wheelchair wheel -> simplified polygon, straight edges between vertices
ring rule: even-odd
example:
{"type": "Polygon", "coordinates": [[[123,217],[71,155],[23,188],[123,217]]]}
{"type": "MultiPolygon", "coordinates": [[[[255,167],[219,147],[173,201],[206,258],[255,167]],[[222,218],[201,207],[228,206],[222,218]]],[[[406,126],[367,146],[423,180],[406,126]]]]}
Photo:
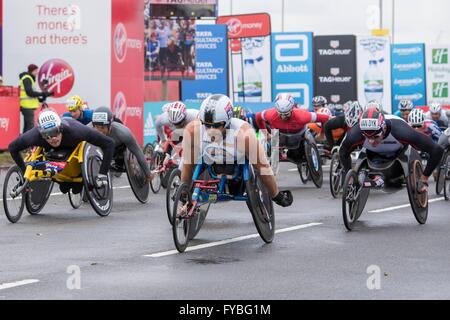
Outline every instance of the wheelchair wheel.
{"type": "Polygon", "coordinates": [[[97,188],[94,183],[94,179],[98,174],[102,160],[102,154],[100,149],[90,144],[86,143],[84,147],[83,158],[83,162],[81,167],[81,171],[83,179],[84,188],[87,197],[93,208],[98,215],[102,217],[108,216],[111,211],[113,204],[113,191],[111,177],[108,173],[108,185],[100,188],[97,188]]]}
{"type": "Polygon", "coordinates": [[[154,151],[154,147],[152,143],[148,143],[144,146],[143,151],[144,155],[146,160],[151,160],[154,151]]]}
{"type": "Polygon", "coordinates": [[[13,166],[7,171],[4,182],[3,187],[3,205],[7,219],[12,223],[15,223],[19,221],[22,215],[24,209],[25,203],[25,199],[24,192],[22,192],[13,198],[11,196],[11,192],[15,192],[19,187],[23,185],[24,179],[21,171],[18,166],[13,166]]]}
{"type": "Polygon", "coordinates": [[[413,212],[416,219],[419,224],[425,224],[427,219],[428,211],[428,193],[419,193],[417,189],[419,180],[423,172],[423,168],[420,160],[412,160],[409,164],[409,173],[407,181],[407,187],[408,195],[413,212]]]}
{"type": "Polygon", "coordinates": [[[303,184],[306,184],[309,179],[310,181],[310,172],[308,168],[308,166],[306,162],[302,161],[301,163],[297,164],[297,168],[300,176],[300,178],[303,184]]]}
{"type": "Polygon", "coordinates": [[[339,155],[336,152],[332,157],[330,164],[330,176],[329,180],[330,184],[330,188],[331,194],[333,198],[337,198],[339,194],[341,186],[341,181],[342,169],[340,163],[339,155]]]}
{"type": "Polygon", "coordinates": [[[173,170],[168,180],[168,186],[166,192],[166,208],[169,221],[172,226],[173,223],[173,213],[172,213],[174,202],[175,193],[176,193],[178,187],[181,183],[181,171],[178,169],[174,169],[176,170],[173,170]]]}
{"type": "MultiPolygon", "coordinates": [[[[191,218],[190,225],[189,236],[189,240],[190,240],[194,239],[199,232],[203,225],[209,210],[211,203],[208,202],[199,206],[198,207],[195,215],[191,218]]],[[[202,180],[208,180],[211,178],[207,170],[206,170],[198,177],[202,180]]]]}
{"type": "Polygon", "coordinates": [[[349,170],[345,178],[343,187],[342,206],[343,219],[346,229],[350,231],[353,230],[354,226],[360,215],[361,214],[357,212],[360,210],[360,194],[362,186],[360,185],[358,180],[358,176],[356,172],[352,170],[349,170]]]}
{"type": "Polygon", "coordinates": [[[145,175],[138,162],[135,156],[128,150],[126,150],[125,155],[125,168],[127,173],[127,177],[132,190],[134,194],[138,201],[145,204],[148,200],[150,189],[149,182],[147,182],[145,175]]]}
{"type": "Polygon", "coordinates": [[[35,215],[39,213],[43,208],[47,202],[50,196],[53,186],[54,182],[50,180],[43,180],[41,181],[36,181],[30,182],[28,186],[29,190],[25,195],[25,205],[27,210],[31,215],[35,215]]]}
{"type": "MultiPolygon", "coordinates": [[[[160,173],[155,173],[152,180],[151,179],[150,185],[151,189],[154,194],[158,193],[161,188],[162,181],[161,183],[162,178],[160,173]]],[[[162,161],[163,154],[158,152],[154,154],[153,153],[150,163],[150,171],[153,171],[158,169],[163,160],[162,161]]]]}
{"type": "Polygon", "coordinates": [[[306,140],[305,145],[305,154],[311,178],[311,179],[317,188],[321,188],[323,181],[323,173],[320,158],[319,152],[316,145],[307,141],[306,140]]]}
{"type": "Polygon", "coordinates": [[[174,242],[176,247],[179,252],[184,252],[188,245],[190,238],[190,229],[191,219],[180,216],[179,211],[185,206],[189,206],[191,203],[191,197],[190,188],[187,184],[183,183],[178,188],[175,194],[174,200],[173,213],[173,223],[172,227],[173,235],[174,242]]]}
{"type": "Polygon", "coordinates": [[[162,188],[166,189],[168,186],[169,179],[171,174],[175,168],[176,167],[170,167],[172,168],[168,168],[162,175],[161,180],[161,184],[162,188]]]}
{"type": "Polygon", "coordinates": [[[446,171],[446,173],[444,183],[444,198],[447,202],[449,200],[450,194],[450,166],[447,166],[446,171]]]}
{"type": "Polygon", "coordinates": [[[443,157],[437,173],[436,190],[436,194],[438,195],[442,194],[443,191],[446,178],[446,174],[448,170],[450,163],[450,153],[446,152],[443,157]]]}
{"type": "Polygon", "coordinates": [[[83,202],[84,192],[84,187],[81,192],[76,194],[73,193],[72,189],[70,189],[68,193],[69,201],[73,209],[77,209],[81,206],[83,202]]]}
{"type": "Polygon", "coordinates": [[[275,214],[272,200],[261,180],[256,174],[250,165],[249,172],[249,178],[245,183],[246,191],[248,198],[248,206],[252,208],[251,212],[254,223],[260,236],[264,242],[269,243],[273,241],[275,230],[275,214]]]}

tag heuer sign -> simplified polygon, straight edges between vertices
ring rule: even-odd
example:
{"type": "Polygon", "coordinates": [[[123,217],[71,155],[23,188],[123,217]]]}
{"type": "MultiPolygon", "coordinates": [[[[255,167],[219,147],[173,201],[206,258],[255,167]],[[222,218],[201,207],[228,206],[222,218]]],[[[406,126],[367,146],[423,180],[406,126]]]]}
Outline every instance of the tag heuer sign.
{"type": "Polygon", "coordinates": [[[331,40],[330,43],[330,47],[334,49],[338,48],[340,44],[339,45],[339,40],[331,40]]]}
{"type": "Polygon", "coordinates": [[[330,68],[330,74],[334,76],[337,76],[340,72],[340,68],[336,67],[332,67],[334,68],[330,68]]]}
{"type": "Polygon", "coordinates": [[[379,124],[378,119],[361,119],[359,124],[361,130],[375,130],[379,129],[379,124]]]}
{"type": "Polygon", "coordinates": [[[330,99],[333,103],[338,103],[340,100],[340,95],[332,95],[331,94],[330,99]]]}

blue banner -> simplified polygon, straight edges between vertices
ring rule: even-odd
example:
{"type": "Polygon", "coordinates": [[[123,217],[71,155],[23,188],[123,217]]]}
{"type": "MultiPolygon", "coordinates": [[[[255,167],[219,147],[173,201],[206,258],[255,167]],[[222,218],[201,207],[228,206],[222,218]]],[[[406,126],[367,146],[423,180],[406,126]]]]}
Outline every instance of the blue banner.
{"type": "Polygon", "coordinates": [[[200,102],[208,96],[212,94],[223,94],[228,95],[228,81],[227,58],[227,29],[226,25],[197,25],[195,44],[196,48],[196,76],[195,80],[182,80],[182,100],[186,102],[200,102]]]}
{"type": "Polygon", "coordinates": [[[398,104],[400,100],[405,99],[411,100],[415,106],[426,105],[426,90],[425,69],[424,44],[396,44],[391,46],[392,85],[392,113],[396,112],[398,109],[398,104]]]}
{"type": "Polygon", "coordinates": [[[310,32],[303,33],[297,32],[290,32],[288,33],[276,33],[272,34],[272,101],[280,93],[290,93],[301,106],[306,108],[311,109],[311,103],[313,92],[313,34],[310,32]]]}

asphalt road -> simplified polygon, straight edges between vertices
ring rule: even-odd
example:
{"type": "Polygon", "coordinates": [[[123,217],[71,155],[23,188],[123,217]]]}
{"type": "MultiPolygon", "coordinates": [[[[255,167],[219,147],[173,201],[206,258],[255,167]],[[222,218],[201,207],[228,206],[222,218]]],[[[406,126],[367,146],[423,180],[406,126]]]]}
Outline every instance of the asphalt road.
{"type": "Polygon", "coordinates": [[[53,195],[40,215],[32,216],[25,213],[18,224],[10,224],[0,208],[0,299],[306,299],[450,299],[450,204],[434,195],[434,184],[430,184],[431,196],[437,199],[431,203],[428,220],[425,225],[418,225],[408,204],[406,189],[393,194],[386,194],[380,191],[372,192],[360,222],[354,231],[347,233],[342,222],[341,201],[331,197],[328,185],[328,169],[326,168],[323,189],[316,189],[311,182],[302,186],[294,165],[282,163],[278,180],[281,187],[292,189],[295,204],[287,209],[276,206],[276,224],[278,232],[272,244],[265,244],[258,236],[249,211],[244,203],[231,202],[213,205],[202,229],[195,240],[189,244],[194,250],[181,254],[175,253],[171,230],[165,211],[165,194],[162,190],[143,206],[136,201],[125,177],[115,180],[114,198],[114,208],[109,217],[99,218],[87,203],[77,210],[71,208],[66,195],[53,195]]]}

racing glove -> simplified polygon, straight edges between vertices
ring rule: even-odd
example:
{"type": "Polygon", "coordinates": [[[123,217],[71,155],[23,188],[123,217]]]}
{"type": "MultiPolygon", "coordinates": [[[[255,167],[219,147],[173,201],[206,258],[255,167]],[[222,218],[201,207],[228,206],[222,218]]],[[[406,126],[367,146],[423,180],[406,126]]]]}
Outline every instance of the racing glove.
{"type": "Polygon", "coordinates": [[[293,197],[291,192],[288,190],[284,190],[286,191],[280,191],[272,200],[278,205],[283,207],[287,207],[291,205],[293,201],[293,197]]]}

